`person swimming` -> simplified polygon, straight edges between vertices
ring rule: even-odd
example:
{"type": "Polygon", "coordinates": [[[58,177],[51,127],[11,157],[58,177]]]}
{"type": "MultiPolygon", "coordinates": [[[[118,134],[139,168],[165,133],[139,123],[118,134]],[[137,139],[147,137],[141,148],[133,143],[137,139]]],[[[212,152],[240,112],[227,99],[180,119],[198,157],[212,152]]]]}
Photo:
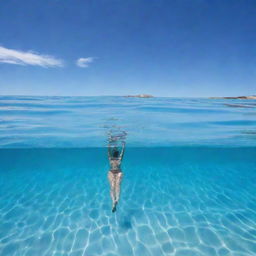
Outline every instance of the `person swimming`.
{"type": "Polygon", "coordinates": [[[120,195],[120,188],[123,175],[121,168],[121,163],[124,153],[125,146],[125,142],[123,140],[121,149],[120,151],[116,145],[112,145],[111,140],[108,146],[108,156],[110,165],[110,169],[108,173],[108,178],[110,185],[110,193],[113,204],[112,205],[112,212],[116,212],[116,207],[118,203],[120,195]]]}

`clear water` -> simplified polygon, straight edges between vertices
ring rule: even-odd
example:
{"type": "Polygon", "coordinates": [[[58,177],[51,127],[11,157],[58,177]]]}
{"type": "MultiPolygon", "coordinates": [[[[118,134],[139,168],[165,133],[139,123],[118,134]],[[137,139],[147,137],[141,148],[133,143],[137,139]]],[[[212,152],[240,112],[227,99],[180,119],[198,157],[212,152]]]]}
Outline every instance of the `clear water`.
{"type": "Polygon", "coordinates": [[[24,96],[20,97],[6,96],[0,96],[0,147],[18,148],[33,147],[105,147],[107,130],[117,127],[128,132],[127,143],[129,147],[172,146],[176,145],[189,146],[199,145],[214,146],[256,146],[256,100],[225,100],[162,98],[143,99],[119,97],[40,97],[24,96]]]}
{"type": "Polygon", "coordinates": [[[256,101],[234,101],[198,99],[170,99],[166,98],[146,99],[130,99],[118,97],[74,97],[5,97],[0,98],[0,236],[0,255],[7,256],[61,256],[97,256],[137,256],[158,255],[191,256],[218,255],[237,256],[256,255],[256,133],[255,129],[256,117],[256,101]],[[127,146],[122,166],[124,174],[120,202],[116,213],[112,214],[107,173],[109,169],[107,157],[107,132],[114,129],[127,131],[127,146]]]}

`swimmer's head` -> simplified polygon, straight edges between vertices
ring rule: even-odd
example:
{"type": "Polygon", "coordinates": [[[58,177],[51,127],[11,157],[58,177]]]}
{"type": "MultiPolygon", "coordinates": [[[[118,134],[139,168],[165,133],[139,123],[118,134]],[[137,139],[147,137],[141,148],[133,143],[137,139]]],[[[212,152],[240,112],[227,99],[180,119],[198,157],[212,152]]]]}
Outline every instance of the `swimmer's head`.
{"type": "Polygon", "coordinates": [[[113,156],[114,158],[118,158],[119,156],[119,151],[115,148],[113,152],[113,156]]]}

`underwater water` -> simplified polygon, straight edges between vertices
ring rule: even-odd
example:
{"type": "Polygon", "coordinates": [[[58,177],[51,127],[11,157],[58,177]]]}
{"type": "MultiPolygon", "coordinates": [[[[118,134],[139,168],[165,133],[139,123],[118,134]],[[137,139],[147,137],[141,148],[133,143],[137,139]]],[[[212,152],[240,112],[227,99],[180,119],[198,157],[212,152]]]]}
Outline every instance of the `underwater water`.
{"type": "Polygon", "coordinates": [[[3,96],[0,100],[0,256],[13,256],[97,256],[145,256],[150,255],[199,256],[239,256],[256,255],[256,117],[256,101],[157,98],[153,99],[133,99],[117,97],[19,97],[3,96]],[[110,190],[107,175],[109,168],[107,153],[107,133],[113,131],[123,131],[127,133],[125,154],[122,165],[123,177],[120,202],[115,213],[111,212],[110,190]]]}

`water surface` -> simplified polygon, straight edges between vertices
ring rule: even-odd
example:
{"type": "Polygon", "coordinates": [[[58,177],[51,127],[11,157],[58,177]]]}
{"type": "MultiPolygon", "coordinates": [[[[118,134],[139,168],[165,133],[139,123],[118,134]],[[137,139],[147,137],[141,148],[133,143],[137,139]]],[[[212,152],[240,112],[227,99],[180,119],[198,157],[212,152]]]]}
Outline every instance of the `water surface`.
{"type": "Polygon", "coordinates": [[[106,147],[106,134],[109,129],[115,127],[125,130],[128,134],[128,146],[135,146],[145,147],[152,146],[195,145],[218,146],[256,146],[256,100],[225,100],[203,99],[159,98],[144,99],[119,97],[64,97],[0,96],[0,147],[88,147],[106,147]]]}

